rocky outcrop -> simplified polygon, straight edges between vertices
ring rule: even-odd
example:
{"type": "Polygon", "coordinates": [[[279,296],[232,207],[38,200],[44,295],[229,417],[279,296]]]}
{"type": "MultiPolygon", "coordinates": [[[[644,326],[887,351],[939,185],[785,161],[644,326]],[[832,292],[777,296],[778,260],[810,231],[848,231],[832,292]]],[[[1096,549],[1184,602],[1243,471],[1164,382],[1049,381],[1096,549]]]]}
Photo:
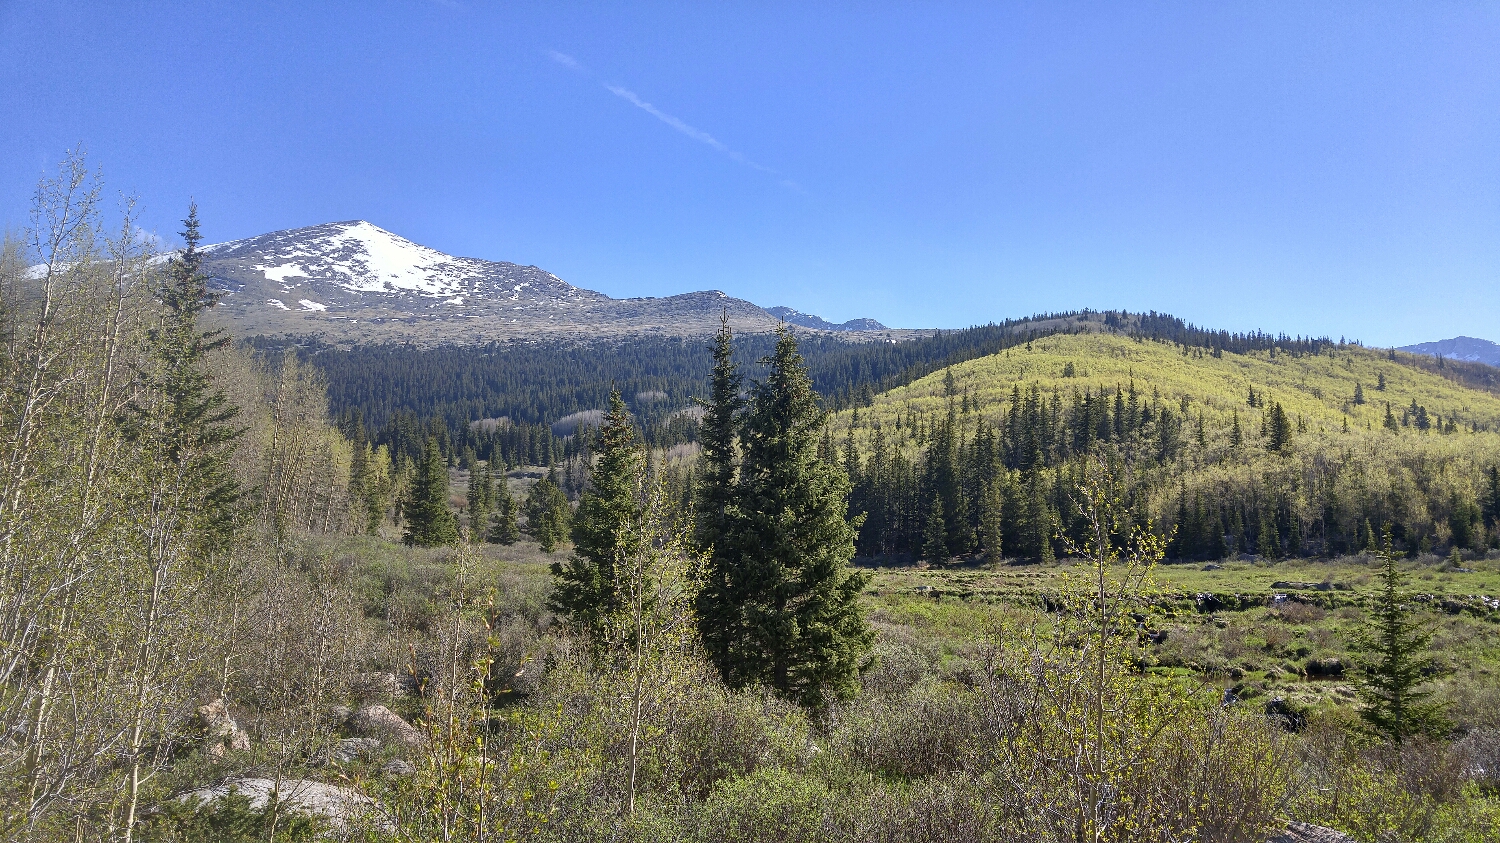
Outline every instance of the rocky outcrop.
{"type": "Polygon", "coordinates": [[[196,711],[197,722],[204,735],[204,751],[213,757],[221,757],[231,751],[246,751],[250,749],[249,735],[230,716],[226,702],[221,698],[199,707],[196,711]]]}
{"type": "Polygon", "coordinates": [[[201,808],[236,793],[248,799],[252,809],[264,810],[274,792],[281,807],[291,811],[323,819],[336,831],[345,831],[362,821],[388,832],[394,830],[392,823],[380,812],[378,802],[352,789],[306,780],[284,780],[280,782],[262,778],[241,778],[229,780],[219,785],[197,789],[175,797],[180,801],[201,808]]]}
{"type": "Polygon", "coordinates": [[[421,732],[385,706],[376,704],[367,706],[354,713],[349,722],[350,727],[358,734],[392,740],[409,747],[419,747],[427,742],[421,732]]]}

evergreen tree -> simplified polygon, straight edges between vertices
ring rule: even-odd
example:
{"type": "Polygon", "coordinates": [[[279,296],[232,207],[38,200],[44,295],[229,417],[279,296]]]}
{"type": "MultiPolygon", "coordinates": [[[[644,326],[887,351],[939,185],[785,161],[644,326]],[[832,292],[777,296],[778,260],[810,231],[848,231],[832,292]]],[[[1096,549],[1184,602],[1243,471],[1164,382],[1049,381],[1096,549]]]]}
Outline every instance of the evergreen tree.
{"type": "Polygon", "coordinates": [[[1257,553],[1264,558],[1273,560],[1280,557],[1280,538],[1273,511],[1269,506],[1263,504],[1260,508],[1260,519],[1257,534],[1257,553]]]}
{"type": "Polygon", "coordinates": [[[848,479],[839,468],[816,459],[818,442],[826,421],[792,333],[783,326],[773,356],[762,361],[770,367],[765,381],[756,383],[741,431],[743,457],[722,545],[726,552],[714,560],[699,625],[709,652],[727,683],[736,688],[763,681],[783,696],[813,708],[857,691],[857,674],[867,662],[873,636],[857,602],[869,576],[849,570],[856,526],[847,520],[848,479]]]}
{"type": "Polygon", "coordinates": [[[493,480],[488,463],[482,465],[471,461],[467,494],[470,540],[476,543],[483,542],[488,532],[493,496],[493,480]]]}
{"type": "Polygon", "coordinates": [[[1356,382],[1353,398],[1353,403],[1356,405],[1362,405],[1366,402],[1361,383],[1356,382]]]}
{"type": "Polygon", "coordinates": [[[125,424],[131,436],[150,439],[159,452],[157,460],[164,470],[163,479],[177,487],[165,493],[186,516],[193,539],[202,553],[225,549],[239,522],[240,488],[230,464],[233,448],[242,431],[230,424],[240,412],[214,384],[206,363],[211,352],[227,347],[231,339],[221,330],[200,331],[198,318],[218,301],[202,268],[201,236],[195,202],[184,224],[185,249],[170,261],[158,294],[166,312],[147,336],[152,362],[143,378],[147,398],[129,405],[133,415],[125,424]]]}
{"type": "Polygon", "coordinates": [[[1486,481],[1483,496],[1482,516],[1487,526],[1493,527],[1500,526],[1500,467],[1493,466],[1488,469],[1485,477],[1486,481]]]}
{"type": "Polygon", "coordinates": [[[506,480],[502,473],[495,491],[495,515],[491,522],[487,538],[489,542],[507,545],[515,543],[521,537],[517,519],[517,506],[514,497],[510,494],[506,480]]]}
{"type": "MultiPolygon", "coordinates": [[[[732,333],[728,325],[727,312],[721,317],[721,327],[715,338],[710,398],[705,404],[706,411],[699,428],[699,480],[695,497],[695,541],[699,548],[707,551],[720,545],[731,516],[738,459],[737,437],[744,401],[740,394],[742,379],[732,358],[732,333]]],[[[721,555],[714,554],[722,562],[710,564],[710,577],[725,570],[721,555]]]]}
{"type": "Polygon", "coordinates": [[[628,410],[617,390],[610,394],[610,408],[597,434],[595,461],[589,476],[590,483],[573,518],[571,532],[575,552],[565,563],[555,561],[551,566],[555,587],[549,606],[569,618],[600,646],[606,617],[617,608],[615,567],[618,560],[633,558],[639,549],[634,545],[638,533],[629,528],[638,520],[644,475],[644,460],[635,440],[635,432],[628,410]]]}
{"type": "Polygon", "coordinates": [[[1403,591],[1404,581],[1388,530],[1379,556],[1382,562],[1381,585],[1368,627],[1355,637],[1355,648],[1362,656],[1356,689],[1363,704],[1360,714],[1371,730],[1399,746],[1407,738],[1423,734],[1440,735],[1451,726],[1442,713],[1442,705],[1432,700],[1432,691],[1422,688],[1431,667],[1431,659],[1424,654],[1432,638],[1431,625],[1413,612],[1403,591]]]}
{"type": "Polygon", "coordinates": [[[428,547],[456,544],[459,538],[457,520],[448,504],[448,473],[447,464],[434,437],[429,437],[424,453],[402,506],[402,513],[408,525],[402,540],[409,545],[428,547]]]}
{"type": "Polygon", "coordinates": [[[1282,406],[1279,402],[1274,402],[1268,414],[1266,425],[1267,450],[1278,453],[1283,451],[1290,443],[1292,436],[1292,428],[1289,419],[1282,406]]]}
{"type": "Polygon", "coordinates": [[[1388,401],[1385,406],[1385,414],[1383,424],[1387,429],[1394,431],[1398,430],[1398,424],[1393,414],[1390,403],[1388,401]]]}
{"type": "Polygon", "coordinates": [[[532,486],[525,503],[524,510],[527,520],[527,530],[538,542],[544,552],[551,553],[568,534],[571,514],[568,499],[556,481],[555,468],[532,486]]]}
{"type": "Polygon", "coordinates": [[[1384,372],[1378,372],[1377,391],[1386,391],[1386,378],[1384,372]]]}
{"type": "Polygon", "coordinates": [[[980,500],[980,532],[986,561],[992,564],[1000,564],[1003,560],[1003,502],[998,482],[992,481],[985,484],[980,500]]]}
{"type": "Polygon", "coordinates": [[[933,561],[941,561],[949,557],[948,549],[946,543],[947,531],[943,511],[942,500],[941,496],[933,495],[932,502],[926,521],[924,532],[924,542],[921,555],[924,560],[933,561]]]}

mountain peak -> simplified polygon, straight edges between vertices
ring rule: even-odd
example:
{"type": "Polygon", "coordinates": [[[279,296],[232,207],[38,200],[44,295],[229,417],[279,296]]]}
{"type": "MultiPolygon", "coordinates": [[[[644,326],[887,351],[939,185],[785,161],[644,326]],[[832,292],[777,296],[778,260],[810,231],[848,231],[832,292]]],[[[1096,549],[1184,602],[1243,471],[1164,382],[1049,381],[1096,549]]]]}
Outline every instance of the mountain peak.
{"type": "Polygon", "coordinates": [[[854,319],[843,323],[832,323],[818,316],[801,312],[785,306],[765,308],[767,312],[790,324],[812,329],[836,331],[876,331],[889,330],[886,326],[873,319],[865,318],[854,319]]]}
{"type": "Polygon", "coordinates": [[[1444,357],[1448,359],[1483,363],[1500,368],[1500,346],[1488,340],[1464,336],[1459,336],[1449,339],[1404,346],[1397,349],[1412,353],[1444,357]]]}

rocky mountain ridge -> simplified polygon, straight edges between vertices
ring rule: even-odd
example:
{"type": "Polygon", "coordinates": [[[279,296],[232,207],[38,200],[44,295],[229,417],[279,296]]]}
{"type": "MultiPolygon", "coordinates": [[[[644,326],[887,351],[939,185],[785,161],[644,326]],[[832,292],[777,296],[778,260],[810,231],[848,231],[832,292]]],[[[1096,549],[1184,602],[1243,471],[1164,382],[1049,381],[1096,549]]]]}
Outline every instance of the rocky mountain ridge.
{"type": "Polygon", "coordinates": [[[313,336],[335,343],[412,342],[417,344],[472,343],[517,339],[642,335],[687,336],[712,334],[725,315],[736,332],[769,332],[783,321],[811,330],[898,334],[871,320],[857,320],[837,325],[787,309],[791,319],[718,291],[699,291],[674,296],[620,299],[575,286],[538,267],[452,256],[402,238],[366,221],[356,220],[285,230],[205,247],[205,266],[222,297],[217,313],[236,333],[247,336],[313,336]]]}
{"type": "Polygon", "coordinates": [[[1422,343],[1400,347],[1399,350],[1417,354],[1440,356],[1447,359],[1483,363],[1492,366],[1500,367],[1500,345],[1487,340],[1464,336],[1460,336],[1440,341],[1422,343]]]}

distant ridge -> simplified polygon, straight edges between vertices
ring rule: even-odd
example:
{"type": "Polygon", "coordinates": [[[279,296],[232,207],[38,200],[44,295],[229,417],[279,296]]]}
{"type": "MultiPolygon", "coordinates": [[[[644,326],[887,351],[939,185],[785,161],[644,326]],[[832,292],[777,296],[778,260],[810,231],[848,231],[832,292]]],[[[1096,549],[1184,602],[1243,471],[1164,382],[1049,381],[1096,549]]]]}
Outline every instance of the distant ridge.
{"type": "Polygon", "coordinates": [[[1452,360],[1484,363],[1488,365],[1500,367],[1500,345],[1487,340],[1463,336],[1455,338],[1400,347],[1399,350],[1415,354],[1438,356],[1452,360]]]}
{"type": "Polygon", "coordinates": [[[844,331],[880,331],[889,330],[885,325],[873,319],[859,318],[836,324],[815,315],[807,314],[785,306],[777,306],[764,309],[769,313],[790,324],[817,330],[844,331]]]}
{"type": "MultiPolygon", "coordinates": [[[[538,267],[454,256],[413,242],[361,219],[273,232],[205,247],[205,267],[214,286],[224,294],[214,314],[239,335],[307,339],[339,345],[397,342],[421,345],[473,345],[512,340],[586,341],[637,336],[685,337],[712,335],[725,317],[736,333],[769,333],[783,320],[809,330],[881,332],[880,338],[910,336],[912,331],[889,331],[872,320],[854,320],[839,327],[810,316],[812,323],[775,315],[752,303],[711,289],[670,296],[616,299],[602,293],[577,287],[538,267]]],[[[848,339],[876,339],[877,335],[863,332],[848,339]]]]}

